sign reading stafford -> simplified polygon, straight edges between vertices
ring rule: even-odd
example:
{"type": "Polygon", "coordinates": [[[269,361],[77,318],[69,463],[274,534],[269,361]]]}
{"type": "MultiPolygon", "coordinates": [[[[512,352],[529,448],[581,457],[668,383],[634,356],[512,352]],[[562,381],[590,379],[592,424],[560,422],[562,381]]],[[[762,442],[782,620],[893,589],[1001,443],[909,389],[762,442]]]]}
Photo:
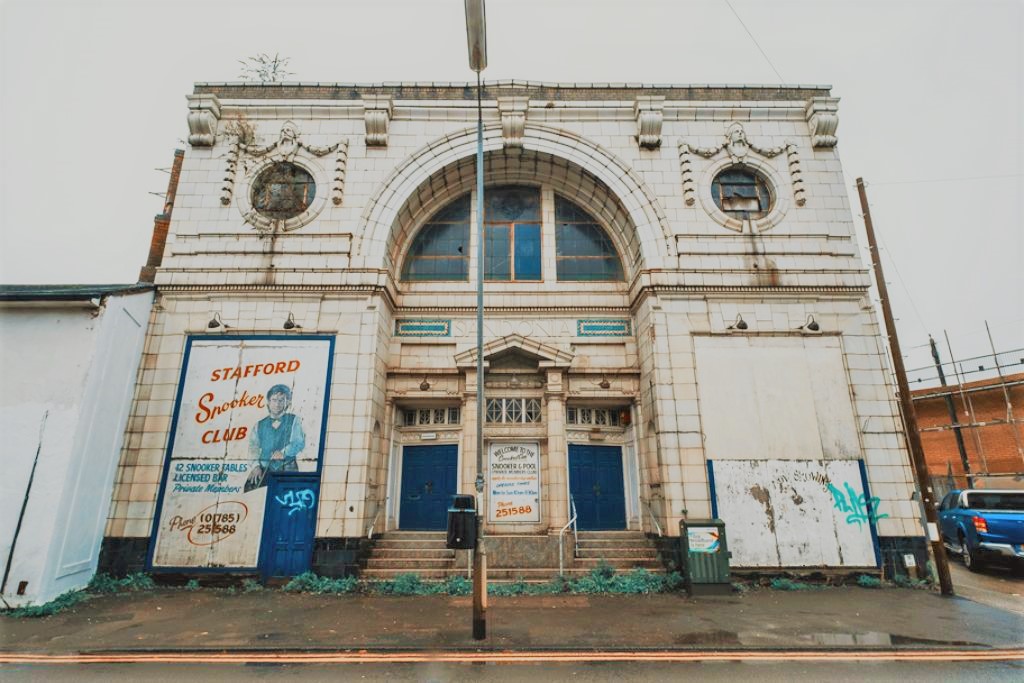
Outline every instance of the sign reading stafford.
{"type": "Polygon", "coordinates": [[[152,560],[152,567],[202,567],[251,568],[258,564],[270,472],[312,472],[318,469],[331,348],[330,340],[292,337],[275,339],[220,338],[190,340],[165,474],[152,560]]]}
{"type": "Polygon", "coordinates": [[[489,493],[488,522],[506,523],[540,522],[540,492],[539,443],[491,443],[488,450],[489,456],[488,471],[489,493]]]}

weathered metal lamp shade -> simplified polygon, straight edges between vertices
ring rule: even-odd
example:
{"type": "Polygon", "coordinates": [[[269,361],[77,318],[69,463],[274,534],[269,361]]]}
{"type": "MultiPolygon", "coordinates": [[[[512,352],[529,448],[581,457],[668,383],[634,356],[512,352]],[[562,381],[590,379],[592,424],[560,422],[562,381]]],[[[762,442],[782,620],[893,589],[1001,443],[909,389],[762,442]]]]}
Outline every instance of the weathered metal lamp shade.
{"type": "Polygon", "coordinates": [[[470,69],[478,73],[484,70],[487,65],[485,8],[485,0],[465,0],[465,7],[468,47],[470,69]]]}

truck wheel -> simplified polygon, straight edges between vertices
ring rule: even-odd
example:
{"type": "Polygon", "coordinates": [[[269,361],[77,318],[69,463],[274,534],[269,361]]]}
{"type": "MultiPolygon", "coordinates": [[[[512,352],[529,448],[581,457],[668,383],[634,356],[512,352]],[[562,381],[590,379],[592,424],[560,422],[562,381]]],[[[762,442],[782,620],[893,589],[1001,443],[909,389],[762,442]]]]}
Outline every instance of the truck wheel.
{"type": "Polygon", "coordinates": [[[972,572],[978,572],[982,567],[982,563],[977,553],[971,550],[962,535],[959,537],[961,549],[961,557],[965,567],[972,572]]]}

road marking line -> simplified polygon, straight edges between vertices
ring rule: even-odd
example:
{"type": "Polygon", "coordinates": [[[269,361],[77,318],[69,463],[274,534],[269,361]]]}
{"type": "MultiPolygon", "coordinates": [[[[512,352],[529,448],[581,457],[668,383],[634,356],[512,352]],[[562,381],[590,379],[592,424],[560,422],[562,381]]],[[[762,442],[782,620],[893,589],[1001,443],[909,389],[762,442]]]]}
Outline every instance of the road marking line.
{"type": "Polygon", "coordinates": [[[538,652],[501,651],[485,652],[371,652],[367,651],[287,653],[243,652],[124,653],[51,655],[39,653],[0,653],[0,664],[140,664],[144,663],[221,664],[275,663],[288,664],[425,663],[496,663],[645,662],[764,661],[882,661],[929,661],[952,662],[989,661],[1024,661],[1024,649],[995,649],[987,650],[809,651],[590,651],[538,652]]]}

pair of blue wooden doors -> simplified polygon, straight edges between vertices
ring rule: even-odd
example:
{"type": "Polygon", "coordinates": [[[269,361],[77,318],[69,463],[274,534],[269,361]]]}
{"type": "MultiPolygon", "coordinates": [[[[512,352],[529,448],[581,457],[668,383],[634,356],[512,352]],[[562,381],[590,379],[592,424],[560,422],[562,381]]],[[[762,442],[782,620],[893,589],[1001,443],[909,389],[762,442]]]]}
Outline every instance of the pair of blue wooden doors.
{"type": "Polygon", "coordinates": [[[568,453],[569,469],[569,487],[577,512],[577,525],[580,530],[622,530],[626,528],[622,451],[620,447],[570,444],[568,453]]]}
{"type": "Polygon", "coordinates": [[[441,444],[437,445],[404,446],[401,483],[400,525],[403,530],[444,530],[447,525],[447,510],[457,492],[457,481],[458,453],[456,444],[441,444]]]}
{"type": "Polygon", "coordinates": [[[269,477],[260,555],[260,572],[264,579],[297,575],[310,569],[314,545],[317,505],[319,494],[319,476],[314,474],[278,474],[272,473],[269,477]]]}

